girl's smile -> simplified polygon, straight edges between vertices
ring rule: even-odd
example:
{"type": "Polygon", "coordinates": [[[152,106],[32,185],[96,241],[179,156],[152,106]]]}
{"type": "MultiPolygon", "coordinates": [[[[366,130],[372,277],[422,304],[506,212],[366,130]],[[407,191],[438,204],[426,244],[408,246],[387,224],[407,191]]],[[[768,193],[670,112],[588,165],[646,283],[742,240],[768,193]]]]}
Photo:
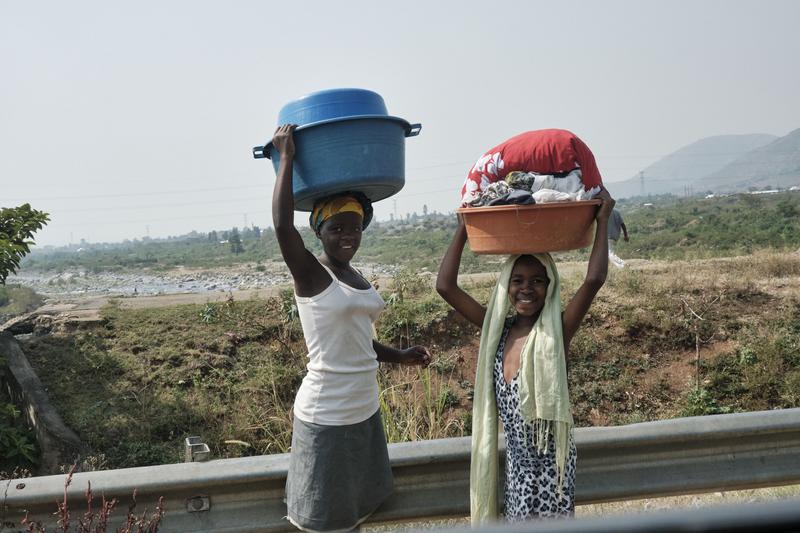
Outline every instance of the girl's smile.
{"type": "Polygon", "coordinates": [[[545,266],[532,256],[526,255],[520,257],[514,265],[510,278],[508,291],[510,302],[519,316],[533,316],[539,313],[544,305],[549,282],[545,266]]]}

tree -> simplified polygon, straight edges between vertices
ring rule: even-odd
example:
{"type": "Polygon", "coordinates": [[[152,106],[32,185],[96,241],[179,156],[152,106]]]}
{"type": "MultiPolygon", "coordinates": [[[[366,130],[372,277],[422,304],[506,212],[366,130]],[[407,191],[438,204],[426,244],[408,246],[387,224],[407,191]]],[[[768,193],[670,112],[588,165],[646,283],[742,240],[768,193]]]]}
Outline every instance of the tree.
{"type": "Polygon", "coordinates": [[[244,248],[237,228],[233,228],[228,239],[230,244],[231,252],[237,254],[244,252],[244,248]]]}
{"type": "Polygon", "coordinates": [[[0,284],[4,285],[8,275],[16,272],[22,258],[30,252],[30,246],[35,244],[32,238],[34,233],[42,228],[49,220],[49,215],[44,212],[32,209],[27,203],[19,207],[13,208],[0,208],[0,284]]]}

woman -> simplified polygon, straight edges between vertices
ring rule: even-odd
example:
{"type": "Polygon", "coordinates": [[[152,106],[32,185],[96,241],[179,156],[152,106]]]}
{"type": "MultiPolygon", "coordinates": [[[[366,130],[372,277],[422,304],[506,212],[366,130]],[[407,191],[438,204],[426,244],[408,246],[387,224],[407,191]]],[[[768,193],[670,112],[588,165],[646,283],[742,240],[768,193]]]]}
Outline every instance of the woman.
{"type": "Polygon", "coordinates": [[[387,347],[373,339],[373,324],[384,304],[376,289],[349,264],[361,243],[361,232],[371,221],[372,211],[370,201],[358,193],[339,195],[318,201],[311,215],[311,226],[324,249],[318,258],[307,250],[293,220],[294,206],[292,175],[295,149],[293,138],[294,125],[282,125],[275,133],[272,143],[281,156],[273,197],[273,223],[282,255],[292,275],[299,316],[309,354],[308,370],[295,399],[292,445],[286,491],[289,521],[303,531],[350,531],[366,519],[392,491],[392,476],[379,408],[377,377],[378,361],[428,366],[431,357],[425,347],[416,346],[403,350],[387,347]]]}
{"type": "Polygon", "coordinates": [[[457,285],[457,274],[466,237],[464,222],[460,220],[455,236],[443,259],[437,279],[437,290],[448,303],[471,322],[482,328],[473,404],[471,484],[471,514],[474,525],[496,519],[498,515],[497,489],[498,479],[497,439],[498,415],[502,421],[506,437],[506,474],[504,513],[509,522],[541,517],[568,516],[574,514],[574,484],[576,452],[572,436],[572,422],[566,378],[566,358],[571,340],[607,276],[607,222],[615,202],[604,188],[598,196],[603,201],[596,214],[597,228],[585,280],[562,313],[558,273],[550,254],[512,256],[505,262],[487,308],[480,304],[457,285]],[[514,313],[508,318],[509,307],[514,313]]]}

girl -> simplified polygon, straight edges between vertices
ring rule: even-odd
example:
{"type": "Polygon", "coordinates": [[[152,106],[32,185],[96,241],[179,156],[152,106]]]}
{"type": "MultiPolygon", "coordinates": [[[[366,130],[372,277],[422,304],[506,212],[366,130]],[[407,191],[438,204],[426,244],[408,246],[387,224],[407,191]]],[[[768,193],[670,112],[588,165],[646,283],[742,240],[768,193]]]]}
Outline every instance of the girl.
{"type": "Polygon", "coordinates": [[[369,200],[359,193],[340,195],[318,201],[311,215],[311,226],[324,249],[318,258],[307,250],[293,220],[294,207],[292,176],[295,149],[293,139],[294,125],[283,125],[276,130],[273,142],[281,157],[272,201],[273,223],[282,255],[293,277],[296,302],[309,356],[308,370],[295,399],[292,444],[286,491],[289,521],[303,531],[347,531],[358,527],[392,491],[392,476],[379,408],[376,372],[380,361],[428,366],[431,358],[426,348],[418,346],[400,350],[383,345],[373,338],[373,324],[384,304],[376,289],[349,264],[361,243],[361,233],[371,221],[372,209],[369,200]]]}
{"type": "Polygon", "coordinates": [[[454,238],[443,259],[437,279],[437,291],[452,307],[482,330],[474,392],[470,502],[473,525],[497,519],[498,449],[497,443],[498,417],[502,420],[506,438],[504,515],[510,522],[539,517],[571,516],[574,512],[574,484],[576,451],[572,437],[572,424],[566,376],[566,358],[570,342],[607,276],[607,222],[615,202],[604,188],[598,197],[603,201],[596,214],[596,233],[585,280],[565,309],[561,312],[559,279],[555,264],[549,254],[512,256],[505,262],[486,308],[457,286],[457,276],[467,231],[461,218],[454,238]],[[509,306],[513,312],[508,319],[509,306]]]}

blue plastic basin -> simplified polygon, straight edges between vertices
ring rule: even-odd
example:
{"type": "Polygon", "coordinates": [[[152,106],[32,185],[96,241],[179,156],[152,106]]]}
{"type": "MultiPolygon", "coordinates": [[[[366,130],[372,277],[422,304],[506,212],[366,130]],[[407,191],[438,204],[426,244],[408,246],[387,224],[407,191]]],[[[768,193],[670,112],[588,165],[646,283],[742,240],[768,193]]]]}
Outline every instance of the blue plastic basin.
{"type": "Polygon", "coordinates": [[[387,109],[383,98],[375,92],[363,89],[346,88],[326,90],[309,94],[287,104],[279,111],[278,124],[295,124],[299,126],[311,125],[318,122],[347,117],[367,115],[377,115],[388,116],[387,109]]]}
{"type": "MultiPolygon", "coordinates": [[[[387,115],[383,99],[374,92],[361,89],[335,89],[311,94],[284,106],[279,115],[279,123],[300,124],[295,131],[294,136],[296,150],[293,169],[293,190],[296,210],[311,211],[316,199],[345,191],[361,191],[374,202],[384,199],[400,191],[405,184],[405,137],[419,135],[421,124],[411,124],[400,118],[387,115]]],[[[255,158],[269,157],[277,174],[280,162],[279,152],[270,144],[252,149],[255,158]]]]}

